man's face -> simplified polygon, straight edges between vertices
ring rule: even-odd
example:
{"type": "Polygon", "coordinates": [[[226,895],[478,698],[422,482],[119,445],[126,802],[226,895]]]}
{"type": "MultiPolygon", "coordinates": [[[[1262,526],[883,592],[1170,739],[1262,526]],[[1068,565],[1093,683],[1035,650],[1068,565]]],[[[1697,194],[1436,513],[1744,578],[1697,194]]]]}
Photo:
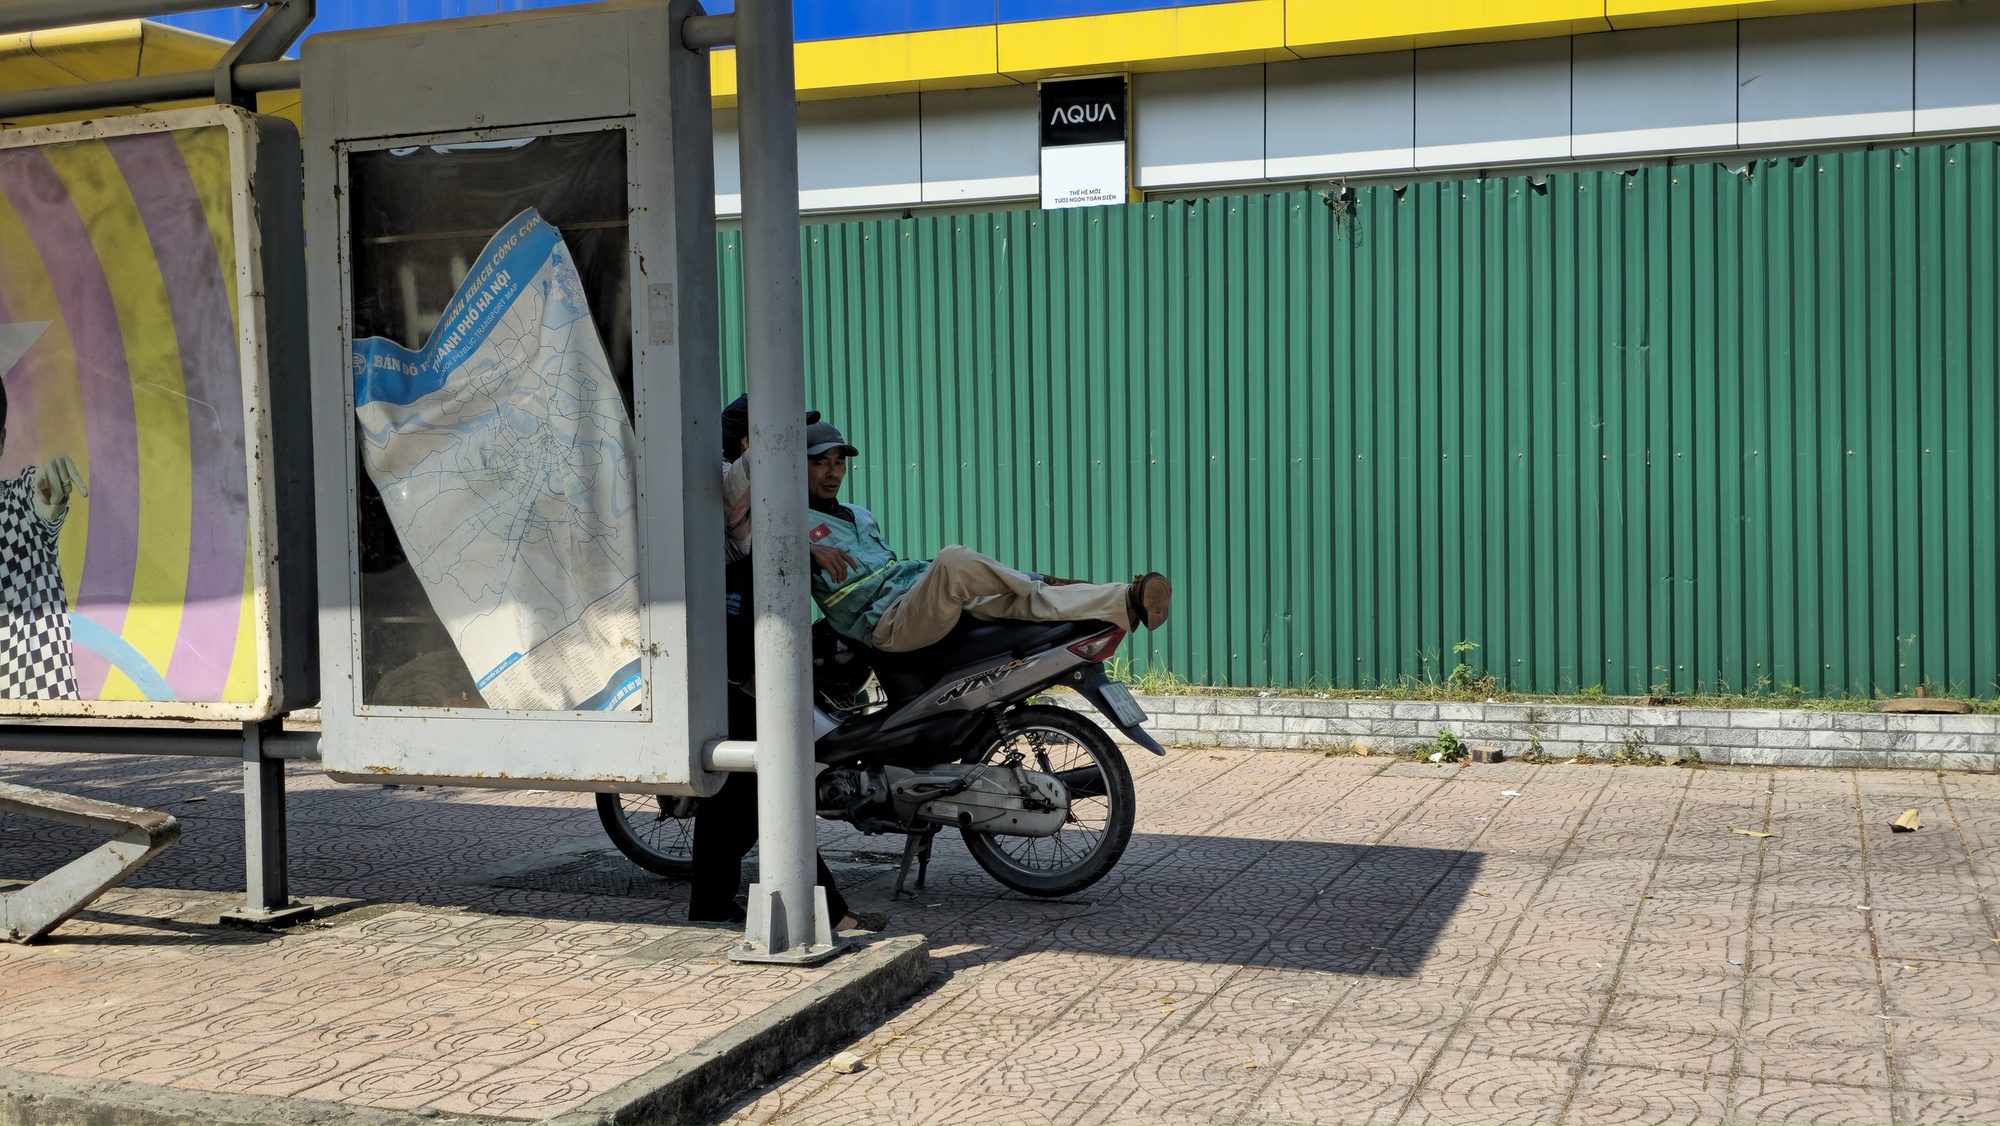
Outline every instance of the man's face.
{"type": "Polygon", "coordinates": [[[808,457],[807,475],[809,496],[814,499],[830,501],[836,500],[847,470],[847,456],[836,449],[808,457]]]}

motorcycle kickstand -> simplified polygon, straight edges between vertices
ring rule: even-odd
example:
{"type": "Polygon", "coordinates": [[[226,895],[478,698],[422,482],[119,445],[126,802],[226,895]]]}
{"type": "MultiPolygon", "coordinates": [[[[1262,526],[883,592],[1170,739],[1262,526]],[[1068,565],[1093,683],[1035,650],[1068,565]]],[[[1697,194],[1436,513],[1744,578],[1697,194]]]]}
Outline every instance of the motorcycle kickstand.
{"type": "Polygon", "coordinates": [[[918,865],[918,869],[915,889],[920,891],[926,889],[928,865],[931,859],[933,842],[937,834],[935,828],[923,835],[921,843],[918,848],[916,857],[918,865]]]}
{"type": "MultiPolygon", "coordinates": [[[[914,830],[906,833],[906,841],[898,872],[897,880],[892,895],[892,900],[897,899],[905,894],[905,884],[912,862],[917,856],[921,841],[928,844],[928,835],[914,830]]],[[[923,882],[921,874],[918,883],[918,888],[922,887],[923,882]]]]}

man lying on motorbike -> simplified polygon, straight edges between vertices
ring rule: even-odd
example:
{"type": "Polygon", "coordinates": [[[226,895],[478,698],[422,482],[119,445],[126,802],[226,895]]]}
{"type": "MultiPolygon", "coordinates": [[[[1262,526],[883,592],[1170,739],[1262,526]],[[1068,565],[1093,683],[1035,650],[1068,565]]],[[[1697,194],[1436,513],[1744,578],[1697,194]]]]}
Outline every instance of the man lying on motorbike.
{"type": "MultiPolygon", "coordinates": [[[[747,458],[748,396],[741,396],[723,409],[721,420],[724,472],[726,566],[725,653],[728,681],[729,738],[749,740],[756,737],[755,702],[750,690],[753,669],[751,547],[747,458]]],[[[697,805],[690,851],[691,887],[687,917],[693,921],[742,922],[746,912],[734,901],[740,882],[740,864],[758,838],[757,774],[731,773],[720,791],[697,805]]],[[[884,914],[851,910],[823,858],[817,858],[817,880],[825,891],[836,930],[881,930],[888,924],[884,914]]],[[[821,416],[813,410],[806,415],[809,426],[821,416]]]]}
{"type": "Polygon", "coordinates": [[[859,454],[832,424],[821,420],[807,428],[808,533],[813,561],[813,595],[832,628],[844,636],[886,652],[905,652],[937,643],[955,627],[964,613],[983,620],[1104,620],[1126,628],[1158,628],[1168,617],[1172,587],[1164,575],[1147,571],[1127,583],[1087,583],[1018,570],[958,544],[946,547],[930,560],[903,560],[886,542],[874,517],[864,507],[841,504],[837,497],[847,471],[847,459],[859,454]]]}

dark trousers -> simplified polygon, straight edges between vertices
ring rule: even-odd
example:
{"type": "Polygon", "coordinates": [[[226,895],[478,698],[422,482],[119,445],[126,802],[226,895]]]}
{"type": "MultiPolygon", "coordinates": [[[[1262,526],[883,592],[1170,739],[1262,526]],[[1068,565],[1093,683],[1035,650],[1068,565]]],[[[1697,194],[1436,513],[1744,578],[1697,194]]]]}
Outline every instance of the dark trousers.
{"type": "MultiPolygon", "coordinates": [[[[689,919],[700,921],[724,921],[736,918],[741,863],[758,838],[757,781],[755,773],[732,773],[719,793],[697,804],[691,852],[692,874],[689,919]]],[[[747,681],[752,667],[749,607],[749,564],[747,560],[726,568],[726,584],[729,596],[726,621],[727,661],[731,681],[747,681]]],[[[732,686],[729,690],[729,734],[732,739],[755,739],[755,699],[732,686]]],[[[848,914],[848,907],[822,857],[818,862],[818,883],[826,889],[831,924],[836,924],[848,914]]]]}
{"type": "MultiPolygon", "coordinates": [[[[756,774],[733,773],[718,794],[701,800],[697,807],[691,859],[693,869],[689,910],[689,919],[713,921],[734,919],[738,910],[735,899],[740,883],[740,864],[758,838],[756,774]]],[[[830,924],[835,924],[848,913],[848,907],[823,859],[818,859],[818,883],[826,889],[830,924]]]]}

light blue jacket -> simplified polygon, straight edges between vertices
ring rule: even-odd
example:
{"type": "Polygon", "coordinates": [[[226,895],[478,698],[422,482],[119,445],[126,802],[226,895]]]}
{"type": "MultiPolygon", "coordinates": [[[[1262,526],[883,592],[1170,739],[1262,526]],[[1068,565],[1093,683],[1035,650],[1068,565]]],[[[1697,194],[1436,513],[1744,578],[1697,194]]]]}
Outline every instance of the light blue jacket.
{"type": "Polygon", "coordinates": [[[874,628],[891,603],[910,589],[928,568],[928,560],[901,560],[885,541],[872,514],[860,506],[847,505],[854,518],[852,522],[816,509],[808,509],[808,538],[812,544],[833,547],[847,552],[856,562],[844,582],[836,584],[824,570],[815,568],[811,574],[814,599],[833,628],[842,635],[869,645],[874,628]]]}

